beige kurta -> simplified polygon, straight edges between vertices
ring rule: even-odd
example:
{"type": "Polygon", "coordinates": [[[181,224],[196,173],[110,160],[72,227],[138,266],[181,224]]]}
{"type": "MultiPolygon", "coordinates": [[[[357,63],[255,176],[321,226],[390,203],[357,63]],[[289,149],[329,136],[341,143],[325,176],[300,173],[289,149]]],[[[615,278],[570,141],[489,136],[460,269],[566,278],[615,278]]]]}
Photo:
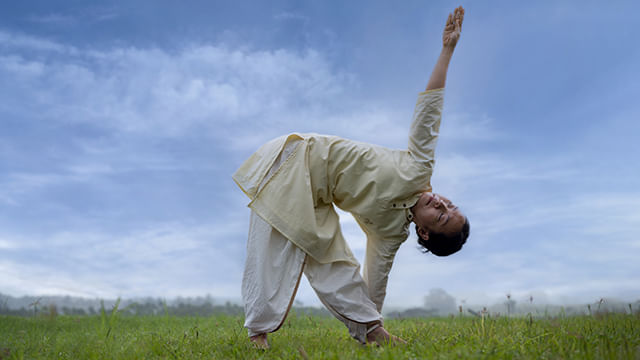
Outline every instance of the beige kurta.
{"type": "Polygon", "coordinates": [[[386,292],[386,284],[395,254],[408,235],[411,218],[410,208],[424,191],[431,191],[430,180],[434,165],[434,154],[441,117],[444,89],[420,92],[410,128],[408,150],[395,150],[332,136],[313,134],[292,134],[275,139],[264,145],[245,162],[232,177],[251,200],[249,207],[287,238],[320,263],[343,261],[358,264],[341,233],[338,216],[332,204],[352,214],[368,237],[364,273],[371,297],[380,312],[386,292]],[[267,173],[286,144],[295,139],[299,140],[295,150],[264,185],[260,186],[267,173]]]}

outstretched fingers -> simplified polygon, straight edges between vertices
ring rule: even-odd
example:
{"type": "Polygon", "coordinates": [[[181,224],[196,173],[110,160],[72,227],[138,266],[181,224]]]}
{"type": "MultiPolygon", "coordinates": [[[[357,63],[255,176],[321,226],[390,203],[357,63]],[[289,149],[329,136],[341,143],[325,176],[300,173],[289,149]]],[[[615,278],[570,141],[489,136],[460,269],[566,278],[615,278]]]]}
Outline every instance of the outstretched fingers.
{"type": "Polygon", "coordinates": [[[464,8],[460,6],[454,10],[454,12],[449,14],[447,20],[445,27],[445,30],[450,31],[454,31],[460,32],[461,28],[464,18],[464,8]]]}
{"type": "Polygon", "coordinates": [[[456,30],[460,31],[463,21],[465,12],[463,7],[461,6],[460,6],[454,10],[453,19],[453,20],[455,24],[456,30]]]}
{"type": "Polygon", "coordinates": [[[455,30],[456,28],[456,26],[454,20],[453,14],[449,14],[444,30],[447,32],[451,32],[455,30]]]}

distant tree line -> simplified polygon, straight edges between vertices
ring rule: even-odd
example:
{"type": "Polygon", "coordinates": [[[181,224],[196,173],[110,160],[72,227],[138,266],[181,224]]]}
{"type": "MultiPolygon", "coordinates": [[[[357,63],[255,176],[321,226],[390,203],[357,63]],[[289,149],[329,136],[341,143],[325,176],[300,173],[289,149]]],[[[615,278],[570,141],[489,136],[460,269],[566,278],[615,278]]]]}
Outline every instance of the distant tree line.
{"type": "MultiPolygon", "coordinates": [[[[85,315],[85,316],[100,315],[102,311],[111,312],[117,305],[117,312],[123,315],[140,316],[167,315],[176,316],[199,316],[203,317],[222,314],[235,316],[244,314],[243,307],[228,300],[218,305],[211,296],[191,298],[179,297],[170,301],[158,298],[149,298],[126,300],[114,300],[86,299],[67,296],[50,296],[36,297],[32,296],[14,297],[0,293],[0,315],[29,316],[85,315]]],[[[292,310],[299,314],[326,316],[330,315],[326,309],[302,306],[301,302],[296,302],[292,310]]]]}
{"type": "MultiPolygon", "coordinates": [[[[223,314],[235,316],[243,314],[243,307],[230,301],[219,303],[210,296],[189,298],[179,297],[169,301],[159,298],[150,298],[115,300],[90,299],[66,296],[46,296],[38,297],[32,296],[14,297],[0,293],[0,315],[29,316],[49,316],[66,315],[85,316],[100,315],[103,311],[110,312],[116,307],[121,315],[139,316],[169,315],[174,316],[199,316],[203,317],[223,314]]],[[[563,305],[537,304],[531,296],[527,301],[518,303],[510,294],[506,294],[506,300],[502,303],[496,303],[489,305],[471,305],[462,301],[458,303],[455,298],[441,289],[431,289],[425,297],[423,306],[386,312],[385,318],[407,318],[449,316],[528,316],[537,317],[562,315],[596,315],[611,312],[640,314],[640,300],[630,303],[604,298],[589,304],[563,305]]],[[[300,301],[294,301],[293,313],[318,316],[332,316],[325,308],[304,306],[300,301]]]]}
{"type": "Polygon", "coordinates": [[[505,316],[526,316],[539,317],[563,315],[571,316],[580,315],[595,315],[613,312],[618,313],[631,313],[640,314],[640,300],[630,303],[626,303],[619,300],[608,298],[602,298],[592,303],[567,305],[536,304],[532,295],[525,301],[518,303],[509,293],[505,294],[505,302],[488,305],[467,304],[462,300],[459,304],[455,298],[441,289],[431,289],[424,299],[424,306],[394,311],[386,314],[386,318],[405,318],[451,316],[490,316],[494,317],[505,316]]]}

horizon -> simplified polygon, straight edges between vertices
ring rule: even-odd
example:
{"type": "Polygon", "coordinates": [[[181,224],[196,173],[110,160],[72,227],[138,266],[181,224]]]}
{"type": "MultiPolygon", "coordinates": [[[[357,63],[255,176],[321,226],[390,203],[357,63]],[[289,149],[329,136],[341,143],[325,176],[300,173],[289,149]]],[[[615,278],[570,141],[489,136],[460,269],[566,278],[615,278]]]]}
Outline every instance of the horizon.
{"type": "MultiPolygon", "coordinates": [[[[168,305],[172,306],[182,304],[203,304],[207,303],[214,305],[229,304],[235,306],[242,306],[242,300],[237,298],[214,297],[209,294],[187,297],[180,296],[172,297],[158,297],[144,296],[128,298],[124,297],[108,298],[92,298],[79,296],[59,295],[28,295],[14,296],[0,293],[0,309],[4,306],[11,310],[19,309],[22,300],[28,302],[36,298],[40,306],[56,305],[61,307],[67,300],[82,308],[99,302],[108,307],[116,303],[124,304],[141,303],[154,303],[159,300],[168,305]],[[18,300],[18,305],[12,304],[18,300]],[[62,303],[55,302],[62,299],[62,303]],[[1,300],[4,295],[4,301],[1,300]]],[[[568,302],[557,302],[527,297],[517,298],[512,296],[507,299],[506,294],[502,299],[494,298],[489,301],[477,302],[456,298],[442,289],[436,288],[429,291],[444,291],[445,296],[451,296],[457,309],[453,312],[458,312],[459,305],[466,309],[481,308],[485,307],[495,309],[507,305],[507,302],[511,301],[517,314],[532,308],[570,308],[574,309],[583,308],[588,310],[591,305],[599,307],[603,305],[605,309],[618,306],[626,307],[640,304],[640,298],[633,301],[625,301],[619,298],[605,297],[589,302],[572,303],[568,302]]],[[[394,312],[418,308],[423,309],[433,308],[437,309],[441,307],[441,299],[432,300],[431,304],[427,299],[430,294],[426,294],[421,304],[406,306],[386,306],[384,313],[394,312]]],[[[315,308],[320,309],[325,307],[321,304],[307,304],[297,299],[294,302],[293,307],[315,308]]]]}

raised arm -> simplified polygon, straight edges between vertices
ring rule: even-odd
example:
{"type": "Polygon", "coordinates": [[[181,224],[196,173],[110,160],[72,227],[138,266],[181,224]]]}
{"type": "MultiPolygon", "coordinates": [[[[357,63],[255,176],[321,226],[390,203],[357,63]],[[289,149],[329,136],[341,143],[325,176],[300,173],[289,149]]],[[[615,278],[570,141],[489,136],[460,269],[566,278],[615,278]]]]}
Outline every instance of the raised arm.
{"type": "Polygon", "coordinates": [[[433,70],[427,85],[426,90],[445,88],[446,77],[449,64],[458,40],[460,36],[461,28],[464,16],[464,9],[460,6],[454,10],[454,14],[449,14],[443,34],[443,47],[437,62],[433,70]]]}

